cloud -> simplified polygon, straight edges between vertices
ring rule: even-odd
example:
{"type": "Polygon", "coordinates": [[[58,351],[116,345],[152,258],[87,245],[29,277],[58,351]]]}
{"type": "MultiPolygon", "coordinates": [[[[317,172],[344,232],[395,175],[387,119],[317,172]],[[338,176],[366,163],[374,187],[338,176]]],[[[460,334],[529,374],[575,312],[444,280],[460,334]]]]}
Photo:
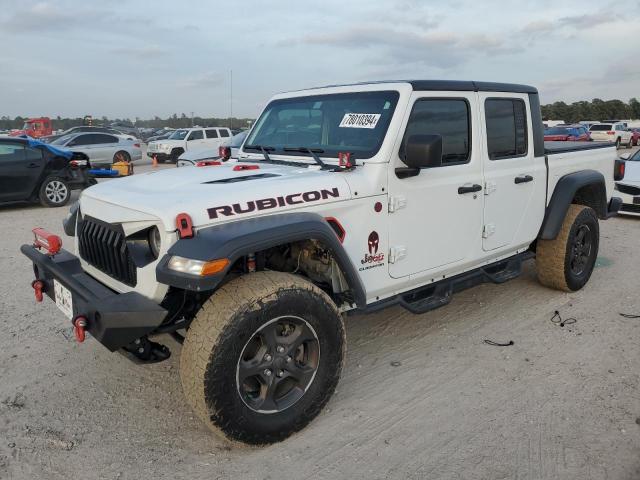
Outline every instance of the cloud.
{"type": "Polygon", "coordinates": [[[617,17],[607,12],[597,12],[599,13],[586,14],[575,16],[571,16],[563,17],[558,20],[558,25],[564,25],[582,29],[591,28],[600,25],[617,21],[617,17]]]}
{"type": "Polygon", "coordinates": [[[149,46],[136,47],[132,46],[128,47],[120,47],[112,49],[111,53],[122,55],[127,55],[137,59],[145,59],[153,57],[159,57],[166,54],[167,50],[162,48],[157,45],[147,45],[149,46]]]}
{"type": "Polygon", "coordinates": [[[226,83],[226,79],[224,74],[219,72],[207,72],[202,74],[191,77],[186,78],[179,82],[181,86],[189,88],[209,88],[218,87],[226,83]]]}

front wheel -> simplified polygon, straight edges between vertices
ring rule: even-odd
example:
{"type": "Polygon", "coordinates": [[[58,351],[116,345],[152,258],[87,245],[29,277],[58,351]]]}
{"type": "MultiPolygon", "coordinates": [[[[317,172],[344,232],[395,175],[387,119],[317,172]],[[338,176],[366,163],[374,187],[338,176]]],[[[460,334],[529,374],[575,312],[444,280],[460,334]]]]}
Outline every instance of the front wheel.
{"type": "Polygon", "coordinates": [[[57,177],[48,177],[43,182],[39,190],[39,199],[42,205],[48,207],[60,207],[67,204],[71,195],[71,191],[68,184],[64,179],[57,177]]]}
{"type": "Polygon", "coordinates": [[[599,243],[599,223],[595,212],[592,208],[581,205],[573,204],[569,207],[557,238],[550,240],[538,240],[536,250],[536,267],[539,281],[543,285],[563,291],[575,291],[581,289],[588,281],[593,271],[598,253],[599,243]]]}
{"type": "Polygon", "coordinates": [[[615,145],[616,149],[619,149],[621,144],[621,139],[619,138],[617,138],[615,142],[615,145]]]}
{"type": "Polygon", "coordinates": [[[181,381],[186,398],[202,421],[212,430],[230,439],[251,444],[277,443],[303,428],[318,415],[335,390],[343,364],[345,349],[345,332],[341,316],[332,300],[321,290],[301,277],[281,272],[259,272],[237,278],[217,290],[202,307],[188,330],[180,360],[181,381]]]}

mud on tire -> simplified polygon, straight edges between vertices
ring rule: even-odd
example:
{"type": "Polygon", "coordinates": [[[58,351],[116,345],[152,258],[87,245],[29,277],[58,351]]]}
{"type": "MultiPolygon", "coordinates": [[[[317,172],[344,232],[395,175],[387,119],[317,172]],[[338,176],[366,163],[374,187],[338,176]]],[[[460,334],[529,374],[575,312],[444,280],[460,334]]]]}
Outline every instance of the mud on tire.
{"type": "Polygon", "coordinates": [[[335,391],[343,365],[345,349],[345,332],[341,316],[332,300],[320,289],[298,276],[277,272],[258,272],[237,278],[217,290],[198,312],[187,333],[180,359],[181,380],[185,396],[196,413],[209,428],[231,440],[254,444],[264,444],[280,441],[306,426],[321,410],[335,391]],[[267,403],[268,391],[273,394],[272,401],[267,403]],[[298,384],[298,377],[307,379],[298,384]],[[297,348],[293,342],[301,342],[297,348]]]}
{"type": "Polygon", "coordinates": [[[536,263],[537,275],[540,283],[551,288],[566,291],[576,291],[583,287],[589,279],[592,273],[598,253],[599,243],[599,224],[595,211],[587,206],[572,204],[569,208],[557,237],[552,240],[538,240],[536,251],[536,263]]]}

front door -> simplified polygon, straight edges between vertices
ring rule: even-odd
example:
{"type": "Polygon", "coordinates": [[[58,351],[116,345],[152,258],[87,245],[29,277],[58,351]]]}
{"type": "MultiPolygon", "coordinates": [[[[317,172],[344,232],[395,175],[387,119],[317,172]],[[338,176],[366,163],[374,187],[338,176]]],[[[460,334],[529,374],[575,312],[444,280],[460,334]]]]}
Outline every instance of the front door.
{"type": "Polygon", "coordinates": [[[482,222],[482,170],[476,106],[477,101],[475,92],[454,92],[430,96],[430,92],[414,92],[404,123],[402,139],[397,143],[391,162],[391,167],[403,167],[403,144],[410,135],[437,134],[442,135],[443,147],[442,167],[422,169],[418,175],[405,178],[398,176],[392,168],[389,174],[389,186],[390,208],[393,212],[389,214],[390,275],[396,279],[416,274],[416,278],[437,278],[438,271],[449,269],[470,259],[480,247],[482,222]]]}
{"type": "Polygon", "coordinates": [[[34,191],[38,185],[38,181],[44,169],[44,159],[41,151],[37,149],[27,148],[20,144],[9,142],[0,142],[0,201],[13,201],[26,200],[34,191]]]}
{"type": "Polygon", "coordinates": [[[536,159],[534,155],[532,129],[528,122],[529,116],[528,96],[511,93],[491,93],[479,93],[481,114],[484,119],[483,138],[485,145],[483,153],[485,189],[484,200],[483,251],[489,251],[508,246],[518,248],[535,238],[544,215],[544,201],[546,182],[546,169],[543,157],[536,159]]]}

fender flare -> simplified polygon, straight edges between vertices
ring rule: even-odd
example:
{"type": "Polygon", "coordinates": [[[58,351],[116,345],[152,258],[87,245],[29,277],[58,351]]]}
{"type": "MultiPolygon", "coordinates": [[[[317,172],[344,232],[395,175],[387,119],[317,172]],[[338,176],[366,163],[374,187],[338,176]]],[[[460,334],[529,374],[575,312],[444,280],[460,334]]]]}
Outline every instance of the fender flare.
{"type": "Polygon", "coordinates": [[[597,205],[594,209],[600,218],[607,218],[607,205],[605,181],[604,176],[600,172],[593,170],[584,170],[577,172],[568,174],[560,178],[556,185],[549,203],[546,208],[544,220],[538,236],[539,239],[548,240],[555,239],[560,230],[568,209],[578,190],[583,187],[592,185],[598,187],[596,191],[598,196],[597,205]]]}
{"type": "Polygon", "coordinates": [[[191,259],[204,261],[225,258],[229,259],[231,266],[239,258],[249,253],[259,251],[286,243],[305,240],[317,240],[322,242],[331,250],[338,265],[342,270],[349,286],[353,290],[356,304],[360,307],[366,306],[366,291],[356,269],[333,229],[321,215],[306,212],[266,216],[197,229],[193,238],[180,240],[170,247],[166,255],[161,259],[156,268],[156,278],[161,283],[188,290],[197,291],[213,290],[220,283],[227,273],[228,268],[218,274],[200,278],[170,270],[167,265],[171,256],[175,255],[191,259]]]}

